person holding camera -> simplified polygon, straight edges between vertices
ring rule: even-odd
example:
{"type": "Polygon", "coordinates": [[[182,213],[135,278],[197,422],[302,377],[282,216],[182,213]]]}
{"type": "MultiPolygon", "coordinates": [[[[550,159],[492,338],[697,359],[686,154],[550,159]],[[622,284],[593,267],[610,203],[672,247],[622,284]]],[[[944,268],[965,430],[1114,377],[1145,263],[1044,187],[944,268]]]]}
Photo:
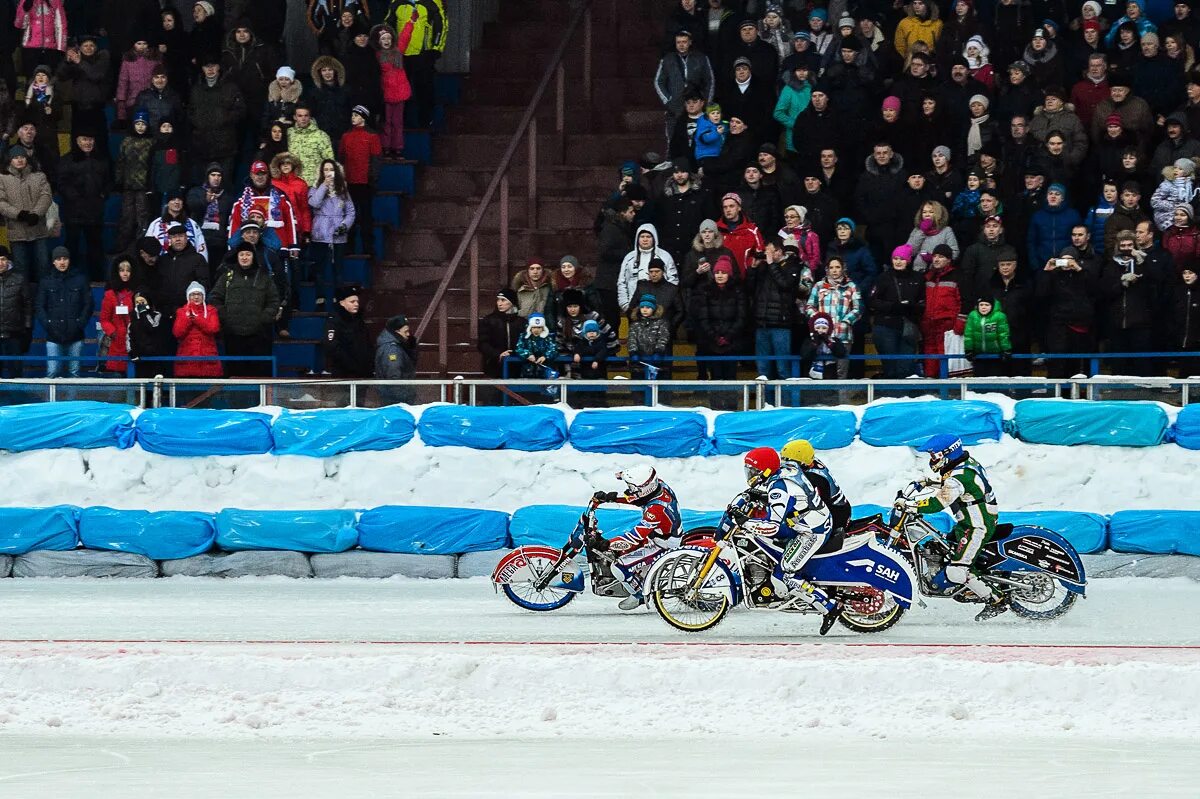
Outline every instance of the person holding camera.
{"type": "MultiPolygon", "coordinates": [[[[1101,276],[1101,293],[1108,301],[1106,330],[1109,338],[1109,349],[1113,352],[1148,352],[1154,348],[1153,332],[1160,306],[1162,275],[1152,262],[1147,261],[1146,250],[1140,247],[1135,231],[1123,230],[1116,235],[1117,249],[1105,261],[1101,276]]],[[[1152,362],[1144,359],[1123,359],[1114,363],[1114,372],[1118,374],[1135,375],[1146,374],[1152,362]]]]}
{"type": "Polygon", "coordinates": [[[332,307],[334,287],[341,283],[343,256],[348,233],[355,220],[356,209],[349,192],[342,168],[335,160],[325,159],[320,164],[320,182],[309,190],[308,200],[313,216],[309,258],[313,266],[317,289],[317,295],[332,307]]]}
{"type": "MultiPolygon", "coordinates": [[[[1100,296],[1100,271],[1099,259],[1090,241],[1090,230],[1086,224],[1078,224],[1072,230],[1072,245],[1044,263],[1038,280],[1037,300],[1045,316],[1044,351],[1051,353],[1083,353],[1097,351],[1096,317],[1096,306],[1100,296]]],[[[1051,379],[1063,379],[1079,373],[1082,362],[1072,359],[1048,359],[1047,374],[1051,379]]]]}

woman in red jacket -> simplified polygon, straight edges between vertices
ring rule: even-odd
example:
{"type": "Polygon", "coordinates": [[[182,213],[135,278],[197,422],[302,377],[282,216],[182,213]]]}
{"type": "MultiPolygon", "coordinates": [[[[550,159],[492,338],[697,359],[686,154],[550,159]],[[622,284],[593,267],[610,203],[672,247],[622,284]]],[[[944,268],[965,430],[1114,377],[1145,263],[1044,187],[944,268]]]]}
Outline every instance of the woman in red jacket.
{"type": "MultiPolygon", "coordinates": [[[[921,331],[923,343],[923,353],[927,355],[941,355],[945,353],[945,334],[951,331],[961,337],[965,328],[966,316],[963,305],[963,298],[958,281],[958,274],[952,260],[952,252],[947,244],[939,244],[933,249],[932,262],[926,272],[925,308],[921,323],[921,331]]],[[[925,362],[926,377],[935,378],[940,375],[940,360],[928,358],[925,362]]]]}
{"type": "Polygon", "coordinates": [[[128,362],[119,359],[129,356],[129,326],[134,303],[134,262],[129,256],[119,256],[112,264],[106,290],[102,302],[99,319],[104,338],[101,343],[102,350],[107,345],[107,353],[110,359],[104,363],[103,370],[121,375],[127,374],[128,362]]]}
{"type": "Polygon", "coordinates": [[[372,29],[370,39],[376,50],[381,72],[381,80],[385,110],[385,119],[382,136],[385,155],[399,156],[404,148],[404,104],[413,94],[404,66],[404,53],[409,44],[415,23],[419,17],[419,11],[414,7],[412,15],[398,36],[390,26],[378,25],[372,29]]]}
{"type": "Polygon", "coordinates": [[[288,152],[282,152],[275,156],[270,163],[270,173],[272,177],[272,185],[286,196],[290,202],[294,213],[297,231],[301,243],[306,243],[312,232],[312,215],[308,205],[308,194],[309,186],[301,176],[302,167],[301,160],[288,152]]]}
{"type": "MultiPolygon", "coordinates": [[[[177,357],[218,357],[217,337],[220,327],[218,312],[215,307],[206,303],[206,291],[199,282],[193,281],[188,287],[186,294],[187,303],[176,311],[173,332],[178,341],[177,357]]],[[[176,361],[174,372],[175,377],[222,377],[222,367],[220,361],[176,361]]]]}
{"type": "Polygon", "coordinates": [[[1176,207],[1173,214],[1173,224],[1163,233],[1162,246],[1172,255],[1172,262],[1179,275],[1186,269],[1200,273],[1200,228],[1195,224],[1193,207],[1187,203],[1176,207]]]}

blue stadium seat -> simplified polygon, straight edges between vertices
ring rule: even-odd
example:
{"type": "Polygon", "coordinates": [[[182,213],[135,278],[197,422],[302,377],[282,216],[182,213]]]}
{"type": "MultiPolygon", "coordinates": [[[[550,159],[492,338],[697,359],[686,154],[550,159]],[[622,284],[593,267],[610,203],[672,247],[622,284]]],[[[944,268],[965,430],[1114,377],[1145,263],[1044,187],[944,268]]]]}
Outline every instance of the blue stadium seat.
{"type": "Polygon", "coordinates": [[[316,289],[314,283],[301,283],[299,289],[299,310],[304,311],[315,311],[316,289]]]}
{"type": "Polygon", "coordinates": [[[372,204],[373,215],[376,221],[399,226],[401,206],[399,194],[380,192],[374,196],[372,204]]]}
{"type": "Polygon", "coordinates": [[[422,164],[429,164],[432,160],[432,138],[430,132],[426,130],[418,130],[414,131],[405,131],[405,137],[404,158],[417,161],[422,164]]]}
{"type": "Polygon", "coordinates": [[[289,341],[285,342],[275,342],[273,349],[273,353],[277,359],[277,368],[281,374],[292,373],[311,370],[316,368],[320,354],[320,348],[318,342],[308,341],[289,341]]]}
{"type": "Polygon", "coordinates": [[[319,340],[324,336],[325,317],[320,315],[307,315],[303,316],[295,316],[290,320],[288,329],[293,339],[306,339],[319,340]]]}
{"type": "Polygon", "coordinates": [[[412,195],[415,191],[415,168],[412,164],[386,163],[381,168],[378,186],[378,191],[389,191],[412,195]]]}
{"type": "Polygon", "coordinates": [[[106,200],[103,220],[105,225],[116,225],[119,221],[122,202],[121,194],[113,193],[106,200]]]}
{"type": "Polygon", "coordinates": [[[456,105],[461,101],[462,82],[462,76],[455,74],[438,74],[435,78],[435,102],[441,105],[456,105]]]}
{"type": "Polygon", "coordinates": [[[368,287],[372,284],[372,270],[370,261],[364,256],[351,256],[344,259],[342,281],[368,287]]]}

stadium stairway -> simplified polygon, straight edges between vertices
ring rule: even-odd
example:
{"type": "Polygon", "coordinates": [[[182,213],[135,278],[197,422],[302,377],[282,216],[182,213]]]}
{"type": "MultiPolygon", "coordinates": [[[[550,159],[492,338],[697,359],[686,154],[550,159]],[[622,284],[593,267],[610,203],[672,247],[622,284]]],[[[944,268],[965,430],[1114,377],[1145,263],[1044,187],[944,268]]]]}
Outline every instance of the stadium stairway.
{"type": "MultiPolygon", "coordinates": [[[[526,197],[528,183],[527,148],[520,147],[510,170],[510,263],[499,262],[499,202],[488,210],[479,233],[480,255],[479,307],[481,315],[492,311],[496,291],[533,256],[555,265],[563,254],[574,254],[585,264],[594,264],[596,253],[592,226],[602,199],[616,187],[619,164],[649,149],[663,151],[662,111],[652,86],[662,22],[653,17],[659,6],[639,0],[601,0],[593,5],[593,101],[587,104],[579,84],[582,74],[582,28],[567,51],[565,105],[566,133],[561,149],[554,128],[555,101],[553,83],[539,107],[537,226],[531,226],[526,197]]],[[[405,152],[415,162],[415,192],[403,201],[400,230],[388,231],[386,255],[376,269],[366,311],[374,331],[392,314],[403,313],[416,321],[424,313],[560,39],[571,10],[562,0],[506,0],[500,19],[486,26],[482,46],[472,52],[470,73],[462,80],[461,102],[446,111],[446,130],[431,142],[432,152],[405,152]]],[[[479,358],[471,337],[468,265],[464,259],[448,292],[448,373],[481,376],[479,358]]],[[[425,332],[418,376],[438,376],[436,324],[425,332]]]]}

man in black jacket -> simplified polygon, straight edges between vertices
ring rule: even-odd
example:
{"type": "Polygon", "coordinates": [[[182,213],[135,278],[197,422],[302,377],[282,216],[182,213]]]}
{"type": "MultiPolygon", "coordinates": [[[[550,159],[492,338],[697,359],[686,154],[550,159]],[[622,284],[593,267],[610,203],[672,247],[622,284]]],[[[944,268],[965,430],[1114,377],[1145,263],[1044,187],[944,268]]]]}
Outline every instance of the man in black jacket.
{"type": "Polygon", "coordinates": [[[168,230],[168,251],[158,258],[155,267],[157,274],[157,293],[152,299],[151,303],[162,312],[166,320],[173,323],[176,311],[185,303],[187,287],[194,281],[207,285],[209,281],[209,265],[188,240],[186,227],[176,222],[168,230]]]}
{"type": "MultiPolygon", "coordinates": [[[[1086,228],[1082,228],[1082,236],[1074,235],[1080,228],[1073,229],[1072,245],[1061,252],[1059,257],[1042,266],[1037,275],[1037,300],[1046,320],[1045,351],[1052,353],[1076,353],[1095,352],[1097,348],[1096,319],[1096,304],[1099,299],[1100,281],[1100,267],[1086,228]],[[1062,266],[1057,265],[1060,259],[1064,262],[1062,266]]],[[[1050,378],[1064,379],[1080,372],[1080,361],[1071,359],[1054,359],[1047,362],[1047,373],[1050,378]]]]}
{"type": "Polygon", "coordinates": [[[855,192],[855,218],[868,225],[867,240],[876,262],[883,262],[890,247],[906,239],[912,220],[899,218],[896,199],[900,194],[904,185],[904,162],[902,157],[895,153],[890,143],[882,141],[874,144],[872,154],[867,157],[864,172],[860,175],[855,192]]]}
{"type": "Polygon", "coordinates": [[[56,183],[62,200],[62,220],[64,224],[65,244],[91,280],[96,281],[103,280],[106,270],[104,249],[102,240],[105,202],[112,184],[109,161],[97,147],[94,131],[83,129],[75,138],[75,145],[70,154],[60,162],[56,183]]]}
{"type": "Polygon", "coordinates": [[[700,179],[695,176],[690,158],[682,156],[673,159],[672,177],[664,188],[664,198],[660,201],[657,228],[660,235],[659,245],[670,253],[676,265],[682,265],[702,221],[710,216],[712,211],[712,200],[705,190],[700,179]]]}
{"type": "Polygon", "coordinates": [[[55,248],[52,254],[53,269],[39,282],[34,313],[46,332],[46,355],[53,358],[66,357],[74,360],[52,360],[47,362],[47,378],[59,377],[65,369],[68,377],[80,378],[80,363],[78,359],[81,354],[87,326],[93,311],[93,302],[89,282],[83,272],[71,269],[69,250],[61,246],[55,248]]]}
{"type": "Polygon", "coordinates": [[[619,320],[621,316],[617,295],[617,283],[624,257],[634,247],[634,234],[633,221],[638,211],[630,199],[623,197],[617,200],[614,207],[603,211],[603,217],[598,236],[598,259],[594,285],[601,298],[600,312],[605,319],[619,320]]]}
{"type": "MultiPolygon", "coordinates": [[[[1015,248],[1005,244],[996,252],[997,263],[994,273],[984,282],[976,295],[970,300],[973,306],[980,296],[992,296],[1008,318],[1011,349],[1013,353],[1028,354],[1031,350],[1034,291],[1029,278],[1018,270],[1017,254],[1015,248]]],[[[1005,373],[1008,377],[1028,373],[1029,361],[1010,360],[1005,373]]]]}
{"type": "MultiPolygon", "coordinates": [[[[525,331],[526,319],[517,313],[517,295],[512,289],[504,288],[499,291],[496,298],[496,309],[479,320],[479,331],[477,347],[481,354],[482,368],[485,376],[498,380],[503,374],[502,364],[503,359],[511,355],[519,338],[525,331]]],[[[493,392],[495,401],[499,399],[499,392],[493,392]]]]}
{"type": "Polygon", "coordinates": [[[751,60],[743,55],[735,61],[731,73],[724,73],[717,86],[716,99],[728,117],[736,116],[747,122],[752,129],[759,132],[761,140],[768,141],[776,138],[772,113],[775,103],[775,96],[772,82],[752,75],[751,60]]]}
{"type": "MultiPolygon", "coordinates": [[[[1106,327],[1110,350],[1116,352],[1146,352],[1152,349],[1155,318],[1161,294],[1160,284],[1162,279],[1153,264],[1147,263],[1145,252],[1136,248],[1135,233],[1123,230],[1116,236],[1116,250],[1106,258],[1101,275],[1101,292],[1107,302],[1106,327]]],[[[1149,364],[1143,359],[1124,359],[1113,364],[1116,374],[1144,375],[1149,364]]]]}
{"type": "Polygon", "coordinates": [[[749,259],[746,278],[750,293],[755,331],[756,368],[760,379],[784,379],[797,376],[796,362],[791,361],[769,361],[768,356],[792,356],[792,327],[795,315],[795,301],[799,280],[795,261],[785,257],[782,241],[776,234],[768,238],[762,256],[749,259]]]}
{"type": "MultiPolygon", "coordinates": [[[[30,285],[22,271],[16,269],[10,258],[10,252],[6,247],[0,246],[0,356],[19,356],[25,353],[32,320],[32,307],[30,285]]],[[[18,361],[0,361],[0,379],[22,377],[22,363],[18,361]]]]}
{"type": "Polygon", "coordinates": [[[359,288],[355,286],[341,286],[336,290],[334,310],[327,316],[324,349],[324,370],[335,377],[354,379],[368,379],[372,377],[374,366],[374,349],[368,336],[367,329],[360,310],[359,288]]]}

